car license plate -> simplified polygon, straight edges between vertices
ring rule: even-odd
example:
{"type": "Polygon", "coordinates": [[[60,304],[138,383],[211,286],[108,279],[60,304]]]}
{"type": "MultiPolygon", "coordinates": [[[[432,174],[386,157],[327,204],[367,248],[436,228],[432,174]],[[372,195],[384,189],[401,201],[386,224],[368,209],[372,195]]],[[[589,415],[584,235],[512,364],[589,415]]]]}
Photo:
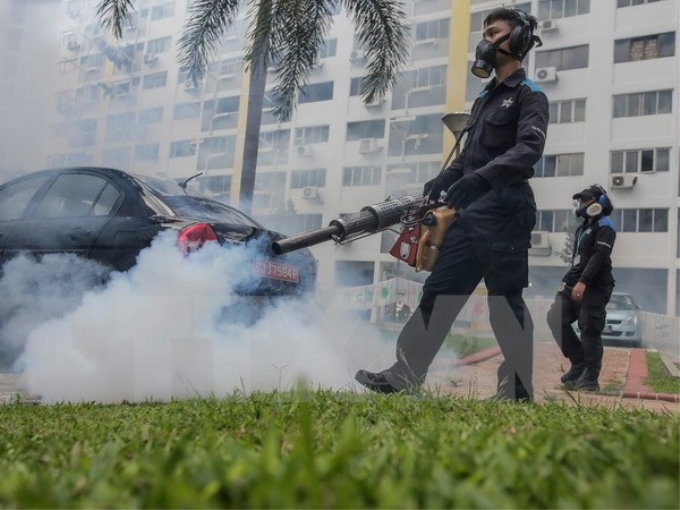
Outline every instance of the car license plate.
{"type": "Polygon", "coordinates": [[[262,260],[255,260],[254,263],[255,272],[260,275],[266,278],[290,282],[297,283],[299,282],[299,273],[297,268],[288,265],[262,260]]]}

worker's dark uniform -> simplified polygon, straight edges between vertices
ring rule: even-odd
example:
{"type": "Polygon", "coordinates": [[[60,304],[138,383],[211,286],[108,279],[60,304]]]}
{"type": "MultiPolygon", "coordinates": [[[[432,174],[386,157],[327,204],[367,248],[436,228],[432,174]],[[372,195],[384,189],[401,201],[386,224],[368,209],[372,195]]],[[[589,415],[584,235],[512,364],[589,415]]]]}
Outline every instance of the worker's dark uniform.
{"type": "Polygon", "coordinates": [[[491,190],[456,215],[456,219],[445,235],[437,262],[425,283],[419,307],[402,331],[397,343],[397,363],[384,373],[388,381],[399,390],[420,386],[424,381],[429,367],[459,312],[483,278],[488,292],[490,322],[505,359],[499,370],[499,387],[510,398],[525,398],[532,395],[533,325],[522,296],[522,291],[528,284],[528,250],[536,216],[536,207],[533,192],[527,180],[534,175],[533,165],[542,157],[549,119],[548,101],[544,93],[520,69],[497,87],[495,79],[485,88],[474,103],[467,127],[467,139],[460,155],[444,173],[450,185],[464,175],[476,171],[492,185],[491,190]]]}
{"type": "Polygon", "coordinates": [[[564,277],[552,306],[548,313],[548,324],[565,357],[569,358],[573,366],[584,364],[596,380],[600,372],[603,354],[603,345],[601,335],[605,325],[606,313],[605,308],[611,296],[614,286],[611,255],[616,237],[614,225],[608,217],[602,216],[589,223],[585,220],[576,232],[572,254],[572,265],[564,277]],[[584,283],[586,287],[581,302],[571,300],[571,291],[578,281],[584,283]],[[580,340],[571,326],[576,320],[580,331],[580,340]]]}

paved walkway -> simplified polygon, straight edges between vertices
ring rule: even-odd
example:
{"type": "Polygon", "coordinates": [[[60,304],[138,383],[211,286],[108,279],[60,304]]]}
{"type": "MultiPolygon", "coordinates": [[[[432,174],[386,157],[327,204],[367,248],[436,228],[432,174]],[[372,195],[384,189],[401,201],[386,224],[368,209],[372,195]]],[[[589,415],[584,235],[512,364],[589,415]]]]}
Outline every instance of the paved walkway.
{"type": "MultiPolygon", "coordinates": [[[[634,349],[614,347],[605,347],[600,381],[601,391],[597,394],[582,392],[568,392],[562,389],[560,376],[569,369],[570,365],[554,343],[536,343],[534,359],[534,378],[535,398],[537,402],[552,402],[559,401],[576,405],[602,405],[610,407],[620,406],[680,412],[680,395],[656,394],[644,386],[643,381],[647,374],[645,351],[641,349],[634,349]]],[[[438,391],[471,398],[488,398],[496,392],[497,369],[503,359],[498,348],[492,348],[465,359],[463,363],[445,359],[436,360],[428,378],[430,387],[438,391]]]]}

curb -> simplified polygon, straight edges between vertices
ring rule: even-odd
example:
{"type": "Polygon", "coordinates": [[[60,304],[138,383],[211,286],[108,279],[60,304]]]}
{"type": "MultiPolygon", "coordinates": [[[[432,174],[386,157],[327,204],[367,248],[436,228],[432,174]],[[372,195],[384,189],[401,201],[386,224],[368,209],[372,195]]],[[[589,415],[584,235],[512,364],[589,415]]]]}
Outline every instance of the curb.
{"type": "Polygon", "coordinates": [[[477,364],[497,356],[501,354],[500,348],[496,346],[478,352],[461,359],[458,363],[465,365],[472,365],[477,364]]]}
{"type": "Polygon", "coordinates": [[[654,392],[646,386],[644,382],[648,375],[648,371],[646,357],[646,351],[642,349],[631,349],[629,357],[629,367],[626,384],[621,398],[652,400],[666,401],[675,403],[680,402],[680,395],[676,394],[662,393],[658,393],[654,392]]]}

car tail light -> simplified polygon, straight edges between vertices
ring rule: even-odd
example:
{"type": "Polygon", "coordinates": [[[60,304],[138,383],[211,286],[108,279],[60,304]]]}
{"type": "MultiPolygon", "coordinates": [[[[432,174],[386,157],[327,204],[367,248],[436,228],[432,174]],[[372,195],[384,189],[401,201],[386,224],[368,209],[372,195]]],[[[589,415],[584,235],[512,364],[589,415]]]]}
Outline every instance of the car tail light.
{"type": "Polygon", "coordinates": [[[181,230],[178,234],[177,244],[179,249],[186,255],[199,249],[206,241],[217,241],[217,235],[210,225],[206,223],[197,223],[181,230]]]}

